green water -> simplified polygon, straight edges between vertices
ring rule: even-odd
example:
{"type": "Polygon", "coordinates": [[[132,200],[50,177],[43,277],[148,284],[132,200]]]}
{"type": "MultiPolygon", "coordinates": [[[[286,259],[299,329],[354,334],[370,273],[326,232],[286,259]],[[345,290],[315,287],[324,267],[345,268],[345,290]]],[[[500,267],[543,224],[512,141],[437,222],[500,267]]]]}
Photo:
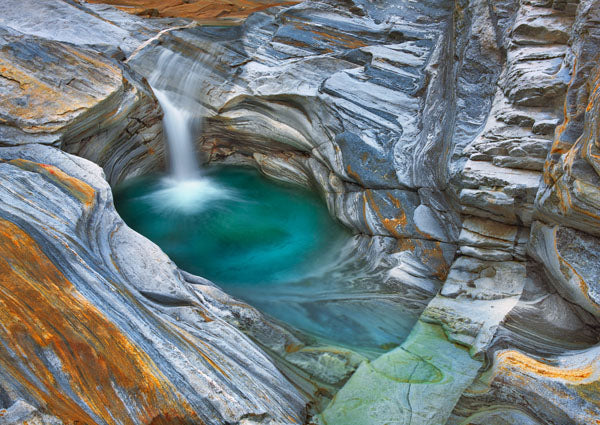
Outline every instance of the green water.
{"type": "Polygon", "coordinates": [[[353,347],[379,350],[401,342],[414,322],[415,317],[408,317],[399,303],[364,291],[377,276],[369,275],[366,264],[352,252],[352,234],[330,216],[324,202],[315,194],[309,191],[279,184],[265,178],[253,169],[237,167],[209,168],[200,180],[178,184],[160,176],[149,176],[131,180],[114,190],[116,208],[127,224],[159,245],[180,268],[213,281],[226,291],[275,317],[326,341],[353,347]]]}

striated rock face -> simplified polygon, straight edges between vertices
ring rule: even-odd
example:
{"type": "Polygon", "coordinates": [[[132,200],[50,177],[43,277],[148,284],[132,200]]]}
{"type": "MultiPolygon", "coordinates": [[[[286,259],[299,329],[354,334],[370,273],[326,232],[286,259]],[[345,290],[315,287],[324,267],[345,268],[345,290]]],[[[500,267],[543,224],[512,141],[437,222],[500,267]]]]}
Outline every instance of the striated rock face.
{"type": "Polygon", "coordinates": [[[34,409],[57,418],[61,423],[136,424],[262,423],[303,423],[304,400],[275,368],[267,357],[235,329],[210,312],[211,308],[199,289],[186,282],[174,264],[153,244],[124,225],[113,208],[111,192],[100,169],[90,162],[41,145],[2,149],[0,170],[2,206],[0,212],[1,263],[1,314],[0,392],[4,407],[10,408],[3,414],[3,422],[34,409]]]}
{"type": "Polygon", "coordinates": [[[598,374],[600,340],[598,266],[600,232],[597,158],[600,97],[600,2],[560,0],[354,1],[314,1],[262,10],[266,4],[253,3],[244,11],[229,4],[227,16],[241,16],[260,7],[239,26],[202,26],[180,19],[145,20],[125,13],[202,18],[214,9],[195,9],[199,3],[116,2],[120,8],[56,0],[39,3],[5,0],[0,7],[0,150],[2,293],[0,369],[0,400],[6,409],[0,423],[240,423],[303,423],[306,399],[313,397],[316,423],[332,425],[423,424],[593,424],[600,421],[598,374]],[[414,326],[401,346],[369,361],[351,350],[325,346],[233,299],[203,279],[180,271],[152,244],[123,225],[112,208],[109,189],[98,168],[80,156],[100,164],[110,184],[164,166],[159,108],[145,81],[167,57],[171,63],[152,85],[175,92],[181,79],[196,79],[192,96],[205,120],[198,146],[207,161],[253,165],[271,177],[319,190],[333,215],[357,234],[350,252],[363,263],[346,287],[324,288],[323,299],[341,309],[362,308],[382,317],[409,312],[414,326]],[[357,278],[366,269],[373,279],[357,278]],[[90,371],[91,361],[103,366],[90,371]]]}
{"type": "MultiPolygon", "coordinates": [[[[0,53],[1,122],[0,173],[1,283],[0,424],[218,424],[287,424],[304,422],[306,401],[257,346],[221,318],[232,314],[232,309],[222,312],[221,305],[237,303],[224,294],[213,299],[209,281],[185,275],[153,244],[127,227],[114,211],[108,179],[112,184],[135,174],[162,167],[164,153],[160,109],[146,82],[119,61],[162,28],[108,9],[106,17],[68,2],[57,1],[32,4],[23,12],[23,2],[3,2],[0,53]],[[61,20],[49,31],[47,21],[64,13],[73,18],[70,22],[61,20]],[[58,148],[84,156],[103,166],[105,172],[88,160],[66,154],[58,148]],[[77,43],[68,43],[77,32],[82,34],[77,43]]],[[[266,320],[249,306],[236,307],[240,314],[253,315],[255,324],[266,320]]]]}
{"type": "Polygon", "coordinates": [[[565,111],[564,120],[557,129],[553,145],[544,169],[544,177],[536,198],[536,205],[541,219],[550,223],[559,223],[600,237],[598,216],[598,178],[599,166],[597,158],[597,152],[600,141],[598,130],[600,87],[600,69],[598,62],[599,53],[597,49],[600,33],[597,25],[600,14],[594,4],[579,8],[581,17],[574,28],[572,52],[575,63],[564,107],[565,111]]]}
{"type": "MultiPolygon", "coordinates": [[[[209,161],[255,165],[269,176],[303,185],[316,187],[323,195],[332,214],[366,240],[357,250],[372,259],[378,278],[367,281],[349,278],[347,288],[324,289],[324,302],[344,308],[359,308],[349,298],[349,293],[359,300],[361,309],[393,316],[409,313],[414,321],[439,288],[447,273],[456,248],[455,241],[459,232],[459,219],[436,185],[440,161],[444,162],[442,143],[426,142],[428,135],[418,128],[426,125],[420,103],[431,103],[430,108],[442,115],[443,108],[436,103],[442,76],[429,69],[442,64],[450,7],[400,6],[396,12],[399,22],[388,21],[375,6],[367,14],[368,5],[340,5],[324,2],[313,2],[285,9],[274,9],[252,15],[241,28],[199,28],[170,31],[130,56],[127,63],[142,75],[151,75],[153,65],[167,56],[173,61],[171,76],[158,82],[160,89],[175,91],[179,80],[187,76],[176,71],[190,68],[200,61],[205,65],[196,96],[207,119],[200,145],[209,161]],[[415,180],[417,175],[429,180],[425,187],[415,180]],[[417,15],[422,16],[422,24],[412,25],[417,15]],[[435,74],[433,86],[429,88],[429,74],[435,74]],[[392,306],[383,310],[377,306],[392,306]]],[[[441,129],[434,137],[441,139],[441,129]]]]}
{"type": "Polygon", "coordinates": [[[230,20],[234,21],[243,19],[255,12],[260,11],[273,6],[295,4],[299,2],[295,1],[245,1],[237,0],[232,2],[222,3],[203,0],[110,0],[103,1],[97,0],[91,0],[90,3],[97,3],[114,5],[117,8],[126,12],[141,16],[154,17],[175,17],[190,18],[199,21],[215,21],[223,24],[230,20]]]}
{"type": "MultiPolygon", "coordinates": [[[[127,176],[142,173],[161,165],[164,157],[164,145],[162,141],[161,111],[148,85],[112,58],[124,57],[123,49],[130,52],[141,43],[138,32],[127,32],[111,22],[61,1],[36,3],[6,1],[0,7],[0,22],[7,26],[0,30],[0,89],[3,95],[1,101],[0,144],[6,146],[34,143],[48,144],[87,158],[102,165],[109,181],[114,184],[127,176]],[[76,21],[60,23],[50,31],[46,22],[63,15],[72,16],[76,21]],[[18,13],[23,7],[32,13],[18,13]],[[78,40],[77,46],[69,42],[74,39],[78,40]],[[99,32],[103,37],[94,37],[99,32]]],[[[151,27],[144,32],[159,32],[151,27]]]]}

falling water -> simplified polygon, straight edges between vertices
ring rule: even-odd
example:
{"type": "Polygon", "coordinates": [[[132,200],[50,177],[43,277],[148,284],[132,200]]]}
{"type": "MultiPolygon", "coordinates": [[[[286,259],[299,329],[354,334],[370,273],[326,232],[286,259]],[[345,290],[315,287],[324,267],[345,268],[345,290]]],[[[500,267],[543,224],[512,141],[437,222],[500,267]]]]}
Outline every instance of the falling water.
{"type": "Polygon", "coordinates": [[[165,50],[158,59],[156,69],[149,79],[150,84],[163,110],[163,122],[168,150],[170,176],[162,180],[162,188],[151,195],[161,209],[177,211],[186,214],[193,214],[204,209],[209,201],[233,197],[232,192],[214,182],[201,172],[195,149],[195,140],[202,128],[202,112],[204,108],[196,99],[202,92],[202,84],[206,75],[205,61],[208,55],[202,55],[190,63],[190,59],[171,51],[165,50]]]}
{"type": "Polygon", "coordinates": [[[200,178],[201,173],[196,156],[194,145],[195,137],[201,130],[202,118],[200,114],[202,107],[196,99],[201,95],[207,68],[203,57],[198,57],[190,64],[190,59],[171,51],[165,50],[161,54],[157,62],[155,70],[148,80],[164,112],[163,120],[170,161],[170,171],[173,178],[180,181],[200,178]]]}
{"type": "Polygon", "coordinates": [[[153,89],[156,96],[164,112],[163,122],[169,149],[170,169],[174,179],[182,181],[187,180],[196,179],[200,177],[199,167],[194,148],[193,125],[194,115],[188,111],[177,106],[169,95],[169,92],[157,89],[153,89]]]}

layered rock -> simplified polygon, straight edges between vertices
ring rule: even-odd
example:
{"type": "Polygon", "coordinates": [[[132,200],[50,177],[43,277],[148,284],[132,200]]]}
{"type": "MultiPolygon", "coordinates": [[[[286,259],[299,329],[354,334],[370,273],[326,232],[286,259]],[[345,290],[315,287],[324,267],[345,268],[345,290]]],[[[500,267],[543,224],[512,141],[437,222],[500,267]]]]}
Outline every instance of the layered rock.
{"type": "MultiPolygon", "coordinates": [[[[511,125],[530,128],[533,133],[543,138],[530,145],[528,135],[520,136],[520,142],[543,150],[536,154],[529,150],[522,161],[497,158],[515,150],[506,150],[494,140],[476,140],[469,151],[472,165],[483,158],[497,166],[540,171],[543,165],[543,175],[538,184],[526,186],[523,195],[507,203],[504,196],[490,196],[487,211],[483,205],[474,210],[470,201],[466,213],[528,228],[527,255],[520,248],[521,258],[531,278],[525,285],[520,299],[501,324],[488,351],[490,366],[463,395],[448,423],[574,423],[581,424],[594,423],[599,417],[597,397],[591,396],[597,383],[597,360],[598,324],[595,310],[593,275],[596,244],[594,236],[566,227],[556,225],[556,193],[564,187],[551,176],[559,161],[564,131],[571,120],[571,110],[591,109],[581,95],[576,94],[581,84],[574,83],[587,65],[584,79],[595,75],[591,69],[597,60],[596,35],[598,4],[584,1],[576,8],[575,4],[555,2],[551,4],[522,4],[510,32],[516,46],[508,49],[507,76],[520,76],[518,82],[500,87],[508,101],[515,106],[497,116],[505,125],[509,123],[506,117],[513,117],[511,125]],[[535,58],[537,67],[511,66],[511,50],[515,50],[520,62],[535,58]],[[544,151],[551,147],[546,161],[527,162],[534,158],[546,158],[544,151]],[[535,77],[531,83],[523,82],[522,78],[529,74],[535,77]],[[495,200],[502,200],[502,209],[497,209],[495,200]],[[510,205],[511,213],[504,205],[510,205]],[[554,133],[554,142],[549,140],[554,133]]],[[[568,210],[570,195],[563,191],[559,199],[565,200],[562,209],[563,213],[568,210]]],[[[584,228],[574,220],[561,217],[561,224],[584,228]]],[[[584,230],[594,235],[593,226],[587,225],[584,230]]],[[[584,135],[579,141],[588,143],[584,135]]]]}
{"type": "MultiPolygon", "coordinates": [[[[168,25],[181,23],[163,20],[159,26],[101,7],[93,10],[67,2],[57,1],[31,5],[3,2],[1,45],[2,125],[0,132],[3,146],[28,145],[20,148],[0,148],[3,172],[3,257],[5,267],[2,286],[4,310],[0,378],[0,420],[6,424],[25,423],[55,424],[64,423],[215,423],[264,424],[304,423],[306,399],[287,381],[258,347],[219,317],[226,315],[216,305],[236,303],[225,295],[211,305],[202,293],[207,281],[184,276],[157,247],[125,226],[114,210],[108,180],[114,184],[126,177],[163,167],[164,150],[160,109],[147,83],[120,60],[168,25]],[[62,153],[56,147],[84,156],[103,166],[105,174],[91,162],[62,153]],[[50,31],[46,23],[55,16],[58,24],[50,31]]],[[[240,310],[266,328],[270,323],[248,305],[240,310]]]]}
{"type": "Polygon", "coordinates": [[[268,358],[245,337],[212,313],[200,290],[185,281],[175,265],[153,244],[127,227],[114,211],[110,189],[98,167],[90,162],[38,144],[26,147],[1,149],[0,175],[2,180],[0,221],[2,244],[2,352],[0,356],[0,392],[4,410],[3,421],[17,419],[29,406],[64,423],[151,423],[156,424],[191,423],[302,423],[305,401],[275,368],[268,358]]]}
{"type": "MultiPolygon", "coordinates": [[[[583,299],[567,296],[561,286],[548,285],[539,266],[527,253],[530,228],[537,213],[535,203],[545,158],[552,144],[554,130],[562,118],[562,109],[575,54],[568,42],[585,19],[583,6],[577,16],[574,3],[509,2],[459,2],[451,8],[438,4],[385,4],[386,20],[378,7],[359,2],[347,6],[316,2],[253,15],[240,30],[186,30],[169,32],[158,42],[133,54],[128,63],[145,75],[164,49],[181,53],[180,46],[195,46],[196,52],[182,54],[180,65],[207,55],[220,57],[216,65],[207,62],[208,72],[197,96],[208,119],[201,144],[209,160],[256,165],[271,176],[304,185],[317,185],[333,214],[360,234],[399,239],[400,269],[407,270],[407,248],[423,243],[438,244],[449,256],[457,245],[460,255],[450,268],[447,259],[439,270],[427,271],[421,266],[399,273],[391,267],[386,280],[392,279],[398,292],[409,294],[415,287],[426,302],[445,279],[443,290],[430,302],[404,346],[358,370],[320,418],[325,423],[377,423],[406,417],[420,423],[440,423],[460,417],[491,417],[490,411],[475,413],[477,403],[467,396],[481,384],[476,370],[486,371],[485,353],[512,346],[529,356],[560,354],[566,349],[591,347],[598,339],[595,319],[573,303],[583,299]],[[432,363],[446,378],[426,383],[397,378],[408,370],[419,370],[432,363]],[[442,350],[446,346],[453,363],[440,354],[423,363],[421,356],[442,350]],[[440,394],[433,406],[418,392],[440,394]],[[554,328],[577,332],[577,336],[568,337],[554,328]],[[399,403],[401,393],[416,394],[399,403]]],[[[520,407],[518,419],[540,417],[538,413],[520,407]]],[[[434,257],[422,250],[415,259],[424,266],[434,257]]],[[[565,418],[554,411],[543,420],[561,420],[565,418]]],[[[574,422],[585,423],[581,416],[566,414],[574,422]]],[[[562,287],[576,287],[576,283],[561,283],[562,287]]],[[[502,404],[508,398],[495,393],[502,404]]]]}
{"type": "Polygon", "coordinates": [[[123,11],[141,16],[154,17],[177,17],[188,18],[203,22],[210,21],[215,21],[221,24],[225,24],[229,23],[228,21],[238,22],[251,14],[273,6],[298,3],[291,1],[242,1],[230,2],[223,4],[202,0],[107,0],[105,1],[93,0],[89,3],[95,3],[110,4],[123,11]]]}
{"type": "MultiPolygon", "coordinates": [[[[437,102],[443,76],[433,72],[433,68],[442,65],[447,26],[445,19],[451,12],[446,7],[402,6],[407,15],[403,20],[382,22],[380,14],[374,7],[371,16],[364,11],[370,6],[347,6],[315,2],[303,6],[271,10],[252,15],[241,28],[198,28],[169,31],[129,57],[127,63],[142,75],[152,75],[154,63],[171,63],[166,67],[165,78],[153,83],[163,90],[177,92],[181,80],[185,78],[188,93],[198,100],[198,108],[206,117],[200,145],[209,161],[258,166],[267,175],[289,182],[314,187],[322,193],[333,215],[368,241],[357,246],[354,262],[358,264],[365,258],[383,259],[356,271],[357,278],[349,277],[345,287],[324,287],[319,302],[340,310],[372,311],[372,319],[356,326],[376,325],[394,339],[393,334],[405,335],[446,276],[456,248],[453,243],[458,235],[458,218],[435,184],[437,176],[431,176],[430,188],[414,183],[415,175],[429,176],[440,168],[436,164],[444,147],[426,140],[426,133],[418,131],[426,113],[419,110],[420,102],[431,102],[430,109],[442,114],[443,108],[437,102]],[[420,159],[408,157],[411,150],[419,150],[430,164],[425,175],[416,169],[426,166],[420,159]],[[420,13],[428,15],[421,25],[412,26],[410,19],[420,13]],[[198,69],[198,62],[205,65],[193,75],[181,74],[181,69],[198,69]],[[394,84],[402,84],[402,90],[392,91],[394,84]],[[428,74],[434,74],[434,84],[428,81],[428,74]]],[[[270,341],[262,339],[260,343],[278,350],[270,341]]],[[[305,371],[317,379],[315,372],[302,365],[305,371]]],[[[305,341],[304,345],[315,348],[314,342],[305,341]]],[[[353,368],[354,362],[344,361],[353,368]]]]}
{"type": "MultiPolygon", "coordinates": [[[[209,161],[254,165],[269,176],[320,190],[332,214],[356,232],[353,258],[361,258],[372,280],[354,279],[345,288],[328,288],[327,301],[347,307],[347,294],[362,295],[361,307],[376,309],[383,301],[410,315],[416,323],[403,345],[371,361],[347,349],[326,347],[232,299],[205,280],[176,271],[151,243],[121,227],[109,204],[106,187],[90,164],[45,147],[5,149],[5,229],[20,238],[5,238],[5,256],[33,291],[49,291],[46,278],[61,284],[50,292],[65,315],[85,308],[119,349],[118,355],[148,387],[140,389],[118,379],[109,360],[105,369],[130,395],[137,418],[126,407],[122,390],[87,391],[82,387],[67,389],[65,377],[81,358],[37,350],[32,374],[47,369],[63,380],[35,384],[53,388],[61,398],[49,401],[23,386],[25,361],[6,355],[0,360],[12,364],[8,413],[16,420],[56,422],[81,411],[100,424],[113,414],[130,421],[165,416],[168,403],[185,422],[199,415],[206,423],[288,423],[302,420],[302,399],[259,350],[229,325],[242,329],[276,360],[278,367],[307,394],[329,397],[348,381],[316,421],[333,425],[390,423],[587,424],[598,422],[598,294],[597,281],[598,213],[596,160],[598,103],[598,2],[517,0],[436,2],[309,2],[254,13],[239,27],[202,27],[180,20],[143,20],[104,6],[55,1],[39,7],[74,15],[89,28],[79,40],[69,38],[82,24],[62,21],[53,32],[41,25],[47,18],[41,13],[19,18],[9,6],[4,12],[0,72],[2,144],[46,143],[89,158],[103,166],[110,182],[161,166],[159,110],[146,84],[131,69],[149,78],[162,58],[173,59],[173,68],[155,82],[163,90],[177,91],[180,69],[203,69],[191,95],[206,122],[198,144],[209,161]],[[30,215],[40,189],[50,194],[67,193],[69,206],[50,201],[39,208],[55,216],[30,215]],[[134,327],[123,319],[124,311],[161,329],[149,337],[148,325],[134,327]],[[43,260],[43,277],[20,259],[33,252],[43,260]],[[95,396],[111,397],[114,412],[102,410],[95,396]],[[95,235],[80,223],[109,223],[95,235]],[[191,394],[217,388],[202,400],[191,394]],[[79,295],[63,305],[65,290],[79,295]],[[94,43],[94,33],[111,28],[94,43]],[[258,391],[271,401],[250,397],[258,391]],[[27,203],[18,213],[13,202],[27,203]],[[192,384],[181,387],[175,377],[192,384]]],[[[99,359],[108,357],[100,344],[94,345],[82,322],[67,319],[63,329],[99,359]]],[[[93,378],[107,387],[106,375],[93,378]]]]}
{"type": "MultiPolygon", "coordinates": [[[[110,182],[114,184],[129,175],[140,174],[161,166],[164,156],[161,122],[162,113],[148,85],[108,54],[121,59],[124,55],[122,50],[131,51],[141,43],[132,31],[127,31],[87,10],[82,10],[62,1],[46,2],[42,5],[7,1],[0,6],[3,16],[0,20],[6,27],[0,31],[0,75],[3,97],[1,109],[0,142],[4,146],[40,143],[51,145],[92,160],[103,167],[110,182]],[[51,31],[46,28],[46,22],[54,17],[60,18],[62,14],[73,17],[74,21],[62,22],[51,31]],[[31,14],[20,14],[13,19],[22,6],[31,9],[31,14]],[[104,39],[93,36],[96,32],[103,34],[104,39]],[[77,47],[70,40],[78,40],[77,47]]],[[[147,27],[145,31],[159,32],[157,28],[147,27]]]]}

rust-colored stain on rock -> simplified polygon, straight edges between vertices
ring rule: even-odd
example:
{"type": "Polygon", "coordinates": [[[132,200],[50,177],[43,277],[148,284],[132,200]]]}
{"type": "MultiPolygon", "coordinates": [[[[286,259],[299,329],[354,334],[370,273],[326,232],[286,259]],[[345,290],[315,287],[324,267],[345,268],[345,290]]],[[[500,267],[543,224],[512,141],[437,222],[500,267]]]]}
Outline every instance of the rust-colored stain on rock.
{"type": "Polygon", "coordinates": [[[67,174],[53,165],[41,164],[23,159],[14,159],[7,162],[27,171],[35,172],[40,174],[72,195],[84,205],[88,208],[94,204],[95,192],[93,188],[86,183],[67,174]]]}
{"type": "Polygon", "coordinates": [[[408,224],[407,218],[399,199],[395,198],[392,194],[388,192],[387,196],[389,200],[397,210],[397,215],[393,218],[385,217],[381,210],[381,209],[374,197],[372,190],[368,189],[365,191],[364,206],[365,208],[368,201],[368,203],[379,219],[385,229],[393,236],[397,238],[402,238],[403,236],[398,229],[404,230],[408,224]]]}
{"type": "Polygon", "coordinates": [[[435,241],[435,247],[427,249],[423,249],[423,262],[429,266],[434,270],[434,275],[443,282],[445,280],[450,270],[450,264],[446,260],[444,256],[444,252],[439,241],[435,241]]]}
{"type": "Polygon", "coordinates": [[[32,60],[21,60],[18,52],[19,46],[6,46],[0,50],[0,79],[7,81],[5,96],[0,99],[0,115],[20,120],[16,124],[25,131],[30,133],[58,131],[76,117],[105,100],[112,94],[118,91],[122,84],[122,72],[107,61],[61,43],[41,42],[38,46],[40,50],[32,60]],[[45,71],[41,73],[39,61],[46,57],[45,71]]]}
{"type": "Polygon", "coordinates": [[[506,350],[497,355],[497,359],[500,370],[514,368],[524,373],[534,374],[553,379],[560,379],[572,383],[580,383],[590,378],[594,375],[595,367],[591,364],[585,365],[580,368],[563,368],[546,364],[515,350],[506,350]]]}
{"type": "Polygon", "coordinates": [[[30,236],[18,226],[0,218],[0,352],[0,367],[15,380],[44,408],[67,424],[155,425],[194,424],[202,423],[176,390],[147,355],[133,343],[106,317],[80,293],[54,265],[30,236]]]}
{"type": "Polygon", "coordinates": [[[227,19],[244,19],[252,13],[260,11],[273,6],[287,5],[291,5],[299,3],[298,1],[248,0],[214,1],[204,0],[87,0],[91,3],[99,3],[112,5],[126,12],[142,16],[155,17],[173,17],[188,18],[201,21],[204,20],[227,19]]]}

